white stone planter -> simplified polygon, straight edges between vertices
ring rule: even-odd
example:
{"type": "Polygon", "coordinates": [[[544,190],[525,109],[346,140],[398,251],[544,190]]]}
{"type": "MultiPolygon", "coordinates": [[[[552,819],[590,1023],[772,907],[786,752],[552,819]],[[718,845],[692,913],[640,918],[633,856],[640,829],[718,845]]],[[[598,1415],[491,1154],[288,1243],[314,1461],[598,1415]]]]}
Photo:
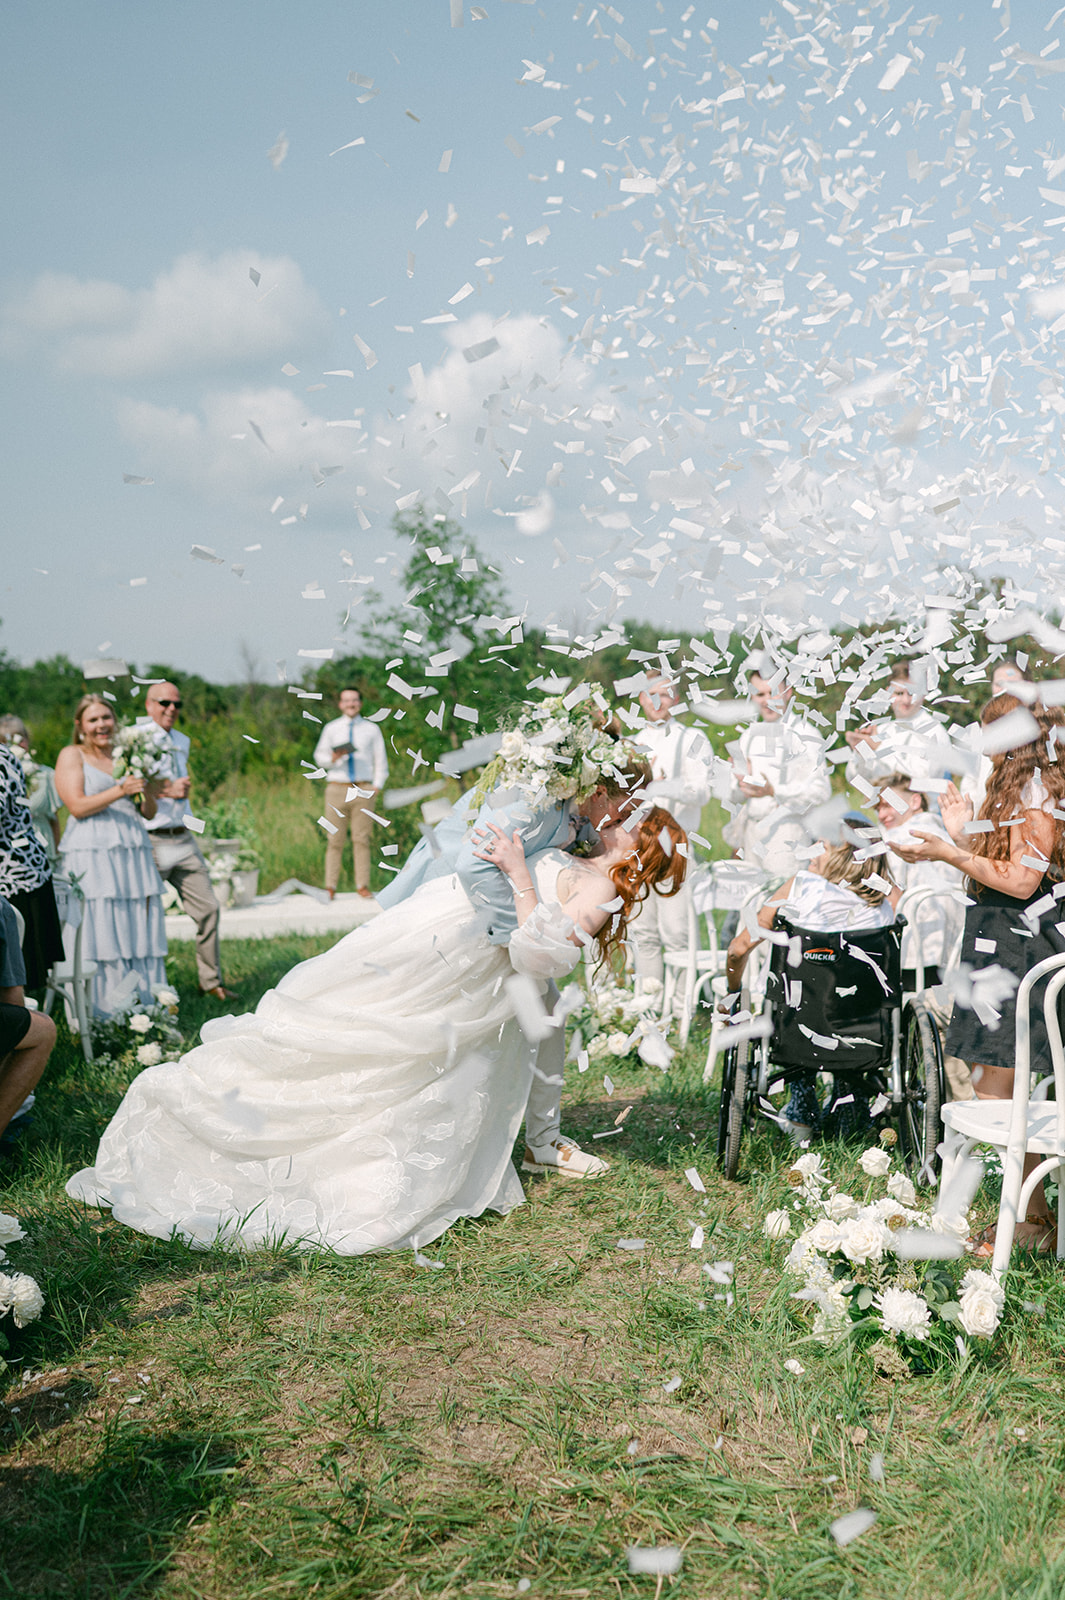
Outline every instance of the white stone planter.
{"type": "Polygon", "coordinates": [[[233,872],[231,876],[231,907],[249,907],[254,901],[258,892],[259,868],[233,872]]]}

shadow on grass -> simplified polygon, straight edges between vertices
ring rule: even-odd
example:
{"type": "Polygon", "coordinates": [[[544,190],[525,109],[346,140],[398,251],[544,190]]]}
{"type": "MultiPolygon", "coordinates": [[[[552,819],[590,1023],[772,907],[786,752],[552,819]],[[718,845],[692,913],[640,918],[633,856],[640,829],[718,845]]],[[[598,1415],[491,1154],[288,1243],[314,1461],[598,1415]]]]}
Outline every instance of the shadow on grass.
{"type": "Polygon", "coordinates": [[[49,1600],[107,1600],[151,1594],[164,1578],[180,1540],[194,1517],[214,1511],[234,1495],[237,1481],[236,1453],[227,1441],[205,1432],[149,1433],[124,1422],[109,1429],[95,1458],[80,1472],[65,1472],[40,1464],[0,1467],[0,1596],[47,1596],[49,1600]]]}

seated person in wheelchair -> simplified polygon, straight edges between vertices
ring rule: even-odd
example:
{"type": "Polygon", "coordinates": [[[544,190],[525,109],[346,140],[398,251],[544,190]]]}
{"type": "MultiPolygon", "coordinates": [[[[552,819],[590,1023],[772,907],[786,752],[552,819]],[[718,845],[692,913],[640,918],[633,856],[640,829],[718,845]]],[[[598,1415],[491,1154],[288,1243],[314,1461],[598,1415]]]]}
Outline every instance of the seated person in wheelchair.
{"type": "MultiPolygon", "coordinates": [[[[901,894],[881,856],[856,859],[865,849],[849,841],[833,845],[821,840],[822,852],[811,860],[808,867],[780,886],[756,913],[756,925],[770,931],[780,914],[795,926],[814,933],[867,931],[889,926],[895,921],[895,907],[901,894]]],[[[793,1079],[790,1098],[781,1116],[784,1129],[796,1140],[808,1139],[823,1120],[816,1089],[816,1071],[810,1070],[793,1079]]],[[[762,941],[745,926],[729,944],[726,969],[730,1000],[723,1009],[730,1009],[740,989],[750,952],[762,941]]],[[[840,1137],[869,1123],[868,1101],[858,1092],[835,1120],[834,1130],[840,1137]]],[[[854,828],[871,829],[868,819],[854,812],[843,819],[854,828]]]]}
{"type": "Polygon", "coordinates": [[[0,897],[0,1138],[41,1077],[56,1039],[56,1029],[52,1018],[25,1006],[24,987],[26,975],[20,945],[19,930],[14,911],[6,899],[0,897]]]}

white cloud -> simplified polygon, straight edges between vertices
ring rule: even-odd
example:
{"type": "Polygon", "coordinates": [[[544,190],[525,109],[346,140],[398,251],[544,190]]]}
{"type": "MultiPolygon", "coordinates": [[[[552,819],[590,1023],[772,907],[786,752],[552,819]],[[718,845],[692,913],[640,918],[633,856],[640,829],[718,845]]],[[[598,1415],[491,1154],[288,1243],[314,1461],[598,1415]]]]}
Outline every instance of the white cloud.
{"type": "Polygon", "coordinates": [[[1,338],[9,354],[46,350],[60,369],[74,373],[122,380],[250,367],[324,346],[328,333],[326,313],[295,262],[288,258],[265,258],[251,250],[232,250],[212,259],[195,253],[182,256],[147,288],[132,290],[118,284],[51,273],[41,275],[26,293],[4,307],[1,338]],[[248,276],[251,267],[260,275],[258,285],[248,276]]]}

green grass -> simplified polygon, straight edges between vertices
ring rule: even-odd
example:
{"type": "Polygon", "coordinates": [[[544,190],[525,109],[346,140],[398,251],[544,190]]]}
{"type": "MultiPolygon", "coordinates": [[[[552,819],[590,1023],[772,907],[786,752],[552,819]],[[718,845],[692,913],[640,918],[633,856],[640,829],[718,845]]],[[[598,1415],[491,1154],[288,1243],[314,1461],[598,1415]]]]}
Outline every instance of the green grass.
{"type": "MultiPolygon", "coordinates": [[[[456,1226],[430,1250],[445,1270],[418,1269],[410,1254],[350,1259],[272,1251],[241,1258],[143,1238],[64,1198],[65,1175],[87,1161],[122,1088],[121,1072],[85,1065],[64,1037],[41,1091],[34,1125],[3,1177],[0,1207],[24,1218],[33,1242],[12,1248],[12,1264],[37,1274],[49,1298],[43,1319],[17,1336],[6,1407],[0,1408],[0,1596],[93,1600],[152,1595],[168,1600],[352,1600],[356,1597],[654,1597],[657,1580],[627,1575],[626,1544],[682,1543],[686,1565],[661,1591],[676,1600],[930,1600],[1057,1600],[1065,1588],[1065,1275],[1043,1261],[1011,1276],[1011,1307],[1000,1341],[958,1370],[894,1381],[865,1360],[800,1342],[805,1331],[779,1279],[780,1249],[759,1234],[764,1210],[780,1202],[787,1152],[763,1131],[750,1140],[740,1184],[724,1185],[714,1167],[715,1098],[700,1089],[701,1049],[694,1044],[669,1076],[615,1066],[612,1099],[598,1074],[569,1068],[565,1127],[590,1141],[632,1103],[623,1134],[596,1143],[613,1167],[597,1184],[532,1180],[524,1209],[456,1226]],[[829,1538],[829,1522],[861,1503],[878,1511],[876,1527],[842,1551],[829,1538]],[[735,1301],[730,1307],[700,1268],[716,1258],[736,1261],[735,1301]],[[886,1483],[869,1481],[872,1452],[884,1454],[886,1483]],[[617,1250],[621,1237],[646,1238],[642,1253],[617,1250]],[[683,1176],[694,1165],[707,1186],[699,1196],[683,1176]],[[696,1221],[708,1235],[701,1252],[689,1248],[696,1221]],[[797,1354],[807,1371],[796,1379],[782,1365],[797,1354]]],[[[248,1005],[291,964],[327,940],[226,943],[227,973],[248,1005]]],[[[186,1034],[221,1008],[196,996],[191,946],[171,958],[186,1034]]],[[[831,1157],[841,1179],[854,1173],[856,1151],[831,1157]]]]}

